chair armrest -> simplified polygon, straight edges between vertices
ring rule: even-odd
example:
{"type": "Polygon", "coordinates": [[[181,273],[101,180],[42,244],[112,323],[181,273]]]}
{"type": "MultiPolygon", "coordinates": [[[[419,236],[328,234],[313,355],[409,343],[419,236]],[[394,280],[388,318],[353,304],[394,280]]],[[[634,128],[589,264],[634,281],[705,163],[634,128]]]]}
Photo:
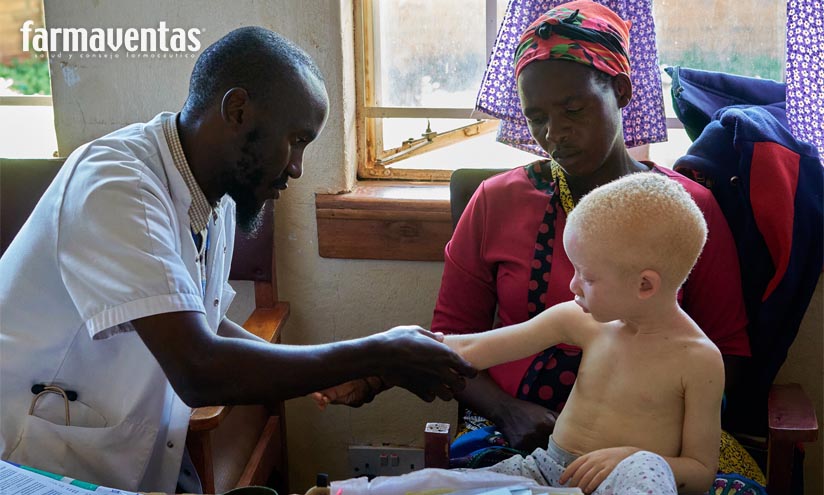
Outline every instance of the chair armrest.
{"type": "Polygon", "coordinates": [[[773,385],[770,390],[768,400],[768,450],[767,467],[768,493],[775,495],[790,494],[794,448],[797,443],[817,441],[818,435],[818,425],[815,410],[811,402],[798,383],[773,385]]]}
{"type": "Polygon", "coordinates": [[[446,423],[427,423],[425,429],[424,467],[429,468],[438,468],[447,469],[449,466],[449,447],[451,438],[450,433],[450,424],[446,423]]]}
{"type": "Polygon", "coordinates": [[[818,424],[815,410],[811,402],[799,384],[791,383],[792,384],[773,385],[769,393],[768,406],[768,421],[769,433],[771,441],[807,442],[815,442],[818,437],[818,424]]]}
{"type": "MultiPolygon", "coordinates": [[[[246,330],[267,341],[275,343],[280,343],[283,326],[290,315],[290,307],[288,302],[278,302],[271,308],[256,308],[243,325],[246,330]]],[[[193,409],[190,418],[189,431],[207,431],[216,428],[231,410],[231,406],[207,406],[193,409]]]]}
{"type": "Polygon", "coordinates": [[[288,302],[279,302],[270,308],[256,308],[243,325],[244,328],[251,333],[269,342],[276,343],[280,343],[282,329],[290,314],[290,306],[288,302]]]}

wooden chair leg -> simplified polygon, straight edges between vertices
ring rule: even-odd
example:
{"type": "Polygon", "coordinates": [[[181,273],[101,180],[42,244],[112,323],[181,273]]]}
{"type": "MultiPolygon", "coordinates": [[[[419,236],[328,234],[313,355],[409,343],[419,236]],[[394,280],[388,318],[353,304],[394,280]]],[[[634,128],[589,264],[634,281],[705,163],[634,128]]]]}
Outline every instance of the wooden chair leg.
{"type": "Polygon", "coordinates": [[[212,446],[210,431],[189,431],[186,442],[190,457],[200,479],[203,493],[215,493],[214,468],[211,452],[212,446]]]}
{"type": "Polygon", "coordinates": [[[787,442],[771,442],[768,449],[767,467],[768,475],[768,479],[767,492],[771,495],[789,495],[792,481],[792,471],[794,451],[794,444],[787,442]]]}

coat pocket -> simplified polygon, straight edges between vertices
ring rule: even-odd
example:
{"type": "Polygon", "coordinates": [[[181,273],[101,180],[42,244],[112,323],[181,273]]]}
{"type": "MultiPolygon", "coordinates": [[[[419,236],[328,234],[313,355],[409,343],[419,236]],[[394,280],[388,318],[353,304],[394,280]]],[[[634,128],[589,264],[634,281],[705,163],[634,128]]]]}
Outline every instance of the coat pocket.
{"type": "Polygon", "coordinates": [[[116,425],[102,427],[68,426],[57,424],[37,416],[27,415],[19,443],[9,455],[10,461],[35,467],[81,480],[125,490],[136,491],[143,476],[157,436],[158,428],[125,420],[116,425]]]}

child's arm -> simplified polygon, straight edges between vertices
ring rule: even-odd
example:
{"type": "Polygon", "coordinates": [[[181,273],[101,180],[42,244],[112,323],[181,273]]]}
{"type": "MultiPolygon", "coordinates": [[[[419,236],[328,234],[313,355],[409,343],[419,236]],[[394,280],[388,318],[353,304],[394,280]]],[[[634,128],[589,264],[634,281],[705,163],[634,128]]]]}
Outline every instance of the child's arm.
{"type": "Polygon", "coordinates": [[[722,398],[724,387],[724,368],[721,354],[712,343],[708,342],[701,352],[693,361],[693,369],[685,384],[685,405],[681,452],[678,458],[665,458],[671,467],[680,493],[705,493],[711,486],[715,477],[718,465],[721,430],[720,419],[722,398]]]}
{"type": "Polygon", "coordinates": [[[444,342],[479,370],[526,357],[559,343],[565,343],[583,347],[596,322],[581,310],[579,306],[573,302],[567,302],[550,307],[530,320],[517,324],[476,334],[456,335],[446,335],[444,342]]]}

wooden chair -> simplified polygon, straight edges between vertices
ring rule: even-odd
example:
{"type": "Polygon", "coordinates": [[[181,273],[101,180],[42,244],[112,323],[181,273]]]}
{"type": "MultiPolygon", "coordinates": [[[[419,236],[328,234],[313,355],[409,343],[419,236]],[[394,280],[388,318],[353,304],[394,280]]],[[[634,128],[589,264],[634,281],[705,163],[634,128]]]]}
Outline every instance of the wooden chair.
{"type": "MultiPolygon", "coordinates": [[[[200,477],[204,493],[221,493],[235,487],[254,485],[273,486],[280,493],[286,493],[288,481],[285,418],[283,403],[270,410],[262,406],[219,406],[198,408],[192,411],[187,439],[187,448],[200,477]]],[[[275,259],[273,203],[269,200],[264,207],[264,220],[256,237],[248,237],[238,231],[235,238],[235,247],[230,278],[234,281],[254,281],[255,309],[243,325],[245,329],[269,342],[279,343],[282,329],[289,315],[289,304],[278,300],[275,259]]]]}
{"type": "MultiPolygon", "coordinates": [[[[235,487],[251,485],[272,485],[281,493],[287,493],[287,463],[286,438],[283,403],[270,411],[262,406],[208,407],[194,409],[190,419],[187,447],[202,482],[204,493],[220,493],[235,487]]],[[[289,304],[278,300],[275,265],[273,205],[269,201],[265,207],[262,229],[254,239],[237,232],[231,275],[231,280],[248,280],[254,283],[255,309],[243,325],[247,330],[270,342],[279,342],[282,328],[289,315],[289,304]]],[[[63,164],[63,159],[10,160],[0,158],[0,255],[4,251],[27,219],[37,202],[63,164]]]]}
{"type": "MultiPolygon", "coordinates": [[[[741,442],[756,449],[760,444],[766,451],[766,465],[762,466],[767,476],[767,490],[770,495],[789,495],[791,491],[793,468],[798,445],[807,442],[815,442],[818,437],[818,424],[814,406],[799,384],[773,384],[770,390],[766,414],[767,430],[767,438],[757,439],[748,438],[741,442]]],[[[450,181],[450,196],[453,225],[455,227],[471,196],[483,180],[504,171],[504,169],[459,169],[454,172],[450,181]]],[[[442,423],[427,423],[425,431],[425,466],[445,468],[449,466],[449,451],[448,447],[451,442],[450,425],[442,423]]],[[[459,405],[459,422],[463,416],[462,412],[463,408],[459,405]]]]}

